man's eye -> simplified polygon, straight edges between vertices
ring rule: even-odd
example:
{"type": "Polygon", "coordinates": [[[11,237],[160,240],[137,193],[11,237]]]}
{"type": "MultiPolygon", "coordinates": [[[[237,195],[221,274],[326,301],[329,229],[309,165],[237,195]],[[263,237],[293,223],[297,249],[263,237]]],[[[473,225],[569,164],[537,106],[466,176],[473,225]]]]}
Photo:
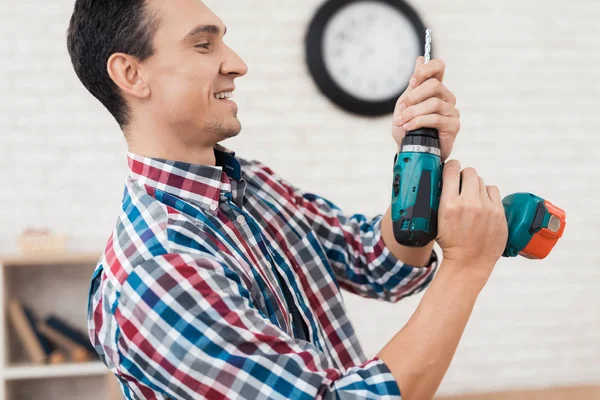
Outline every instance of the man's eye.
{"type": "Polygon", "coordinates": [[[206,44],[199,44],[194,47],[198,48],[209,49],[210,44],[208,43],[204,43],[206,44]]]}

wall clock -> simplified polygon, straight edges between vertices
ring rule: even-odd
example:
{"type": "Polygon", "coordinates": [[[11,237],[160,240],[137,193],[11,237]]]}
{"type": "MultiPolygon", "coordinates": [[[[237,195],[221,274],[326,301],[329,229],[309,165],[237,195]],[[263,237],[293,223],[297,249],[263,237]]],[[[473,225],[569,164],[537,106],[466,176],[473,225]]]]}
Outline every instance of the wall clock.
{"type": "Polygon", "coordinates": [[[320,91],[333,102],[343,109],[356,114],[370,116],[378,116],[393,112],[396,101],[408,86],[408,82],[414,70],[414,64],[417,57],[422,54],[425,43],[425,27],[415,10],[402,0],[329,0],[318,9],[309,26],[305,39],[305,53],[309,71],[320,91]]]}

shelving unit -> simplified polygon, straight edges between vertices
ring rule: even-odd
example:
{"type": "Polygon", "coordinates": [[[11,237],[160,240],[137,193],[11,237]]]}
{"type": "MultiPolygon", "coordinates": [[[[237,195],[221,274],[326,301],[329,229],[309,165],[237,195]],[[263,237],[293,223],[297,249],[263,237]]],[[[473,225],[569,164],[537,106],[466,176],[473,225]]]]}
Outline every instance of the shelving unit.
{"type": "Polygon", "coordinates": [[[38,379],[60,377],[69,377],[99,375],[107,373],[107,367],[99,360],[94,362],[78,363],[68,363],[56,365],[30,365],[25,363],[21,365],[15,365],[4,369],[3,376],[5,380],[15,380],[38,379]]]}
{"type": "Polygon", "coordinates": [[[78,329],[87,332],[87,297],[93,271],[99,258],[99,253],[66,253],[64,254],[0,256],[0,309],[3,313],[0,323],[0,341],[2,352],[0,359],[0,400],[66,400],[71,399],[102,400],[116,400],[122,398],[116,379],[103,363],[98,360],[88,362],[38,365],[29,362],[25,352],[17,338],[7,313],[7,304],[10,298],[16,298],[31,308],[39,319],[49,314],[54,314],[78,329]]]}

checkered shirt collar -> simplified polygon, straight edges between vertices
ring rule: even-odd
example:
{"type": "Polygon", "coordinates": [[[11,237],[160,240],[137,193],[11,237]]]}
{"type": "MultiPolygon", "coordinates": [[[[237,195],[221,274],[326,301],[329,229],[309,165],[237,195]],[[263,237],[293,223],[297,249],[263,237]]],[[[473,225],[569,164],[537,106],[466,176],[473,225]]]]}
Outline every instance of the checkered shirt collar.
{"type": "Polygon", "coordinates": [[[184,200],[189,201],[207,210],[214,212],[218,209],[219,200],[232,195],[232,187],[231,178],[239,181],[241,177],[241,167],[239,161],[234,157],[236,153],[216,143],[214,149],[216,160],[216,166],[203,165],[171,160],[146,157],[131,152],[127,153],[130,177],[145,187],[160,190],[174,195],[184,200]]]}

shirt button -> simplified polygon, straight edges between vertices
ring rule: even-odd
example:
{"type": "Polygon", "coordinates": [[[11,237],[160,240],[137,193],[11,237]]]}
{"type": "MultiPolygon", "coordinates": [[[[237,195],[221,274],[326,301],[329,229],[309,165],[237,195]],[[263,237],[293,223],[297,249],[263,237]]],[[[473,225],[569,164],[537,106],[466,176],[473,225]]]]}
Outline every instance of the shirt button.
{"type": "Polygon", "coordinates": [[[241,215],[237,217],[237,221],[239,224],[243,224],[245,221],[245,217],[241,215]]]}
{"type": "Polygon", "coordinates": [[[214,204],[213,204],[211,205],[210,206],[210,210],[215,211],[217,210],[218,206],[214,204]]]}

